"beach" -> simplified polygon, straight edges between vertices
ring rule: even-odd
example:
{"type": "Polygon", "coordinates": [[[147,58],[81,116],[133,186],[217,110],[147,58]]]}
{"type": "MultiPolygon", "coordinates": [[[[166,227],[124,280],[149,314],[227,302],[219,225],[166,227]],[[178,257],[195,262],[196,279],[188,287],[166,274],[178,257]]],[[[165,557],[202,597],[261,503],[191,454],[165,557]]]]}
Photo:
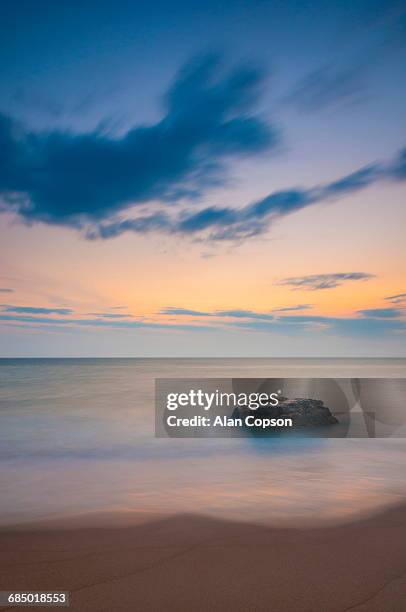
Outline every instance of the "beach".
{"type": "Polygon", "coordinates": [[[194,376],[338,376],[403,377],[405,360],[312,361],[306,360],[25,360],[0,363],[1,388],[0,473],[0,591],[70,591],[70,609],[75,611],[252,610],[279,612],[361,612],[404,612],[406,596],[406,445],[404,439],[310,439],[278,440],[247,438],[164,439],[154,436],[154,380],[158,377],[194,376]]]}
{"type": "Polygon", "coordinates": [[[405,122],[406,4],[396,0],[155,2],[1,0],[0,13],[0,610],[45,609],[87,612],[406,612],[406,155],[405,122]]]}
{"type": "Polygon", "coordinates": [[[0,590],[70,591],[70,609],[77,611],[106,611],[199,610],[271,610],[275,612],[342,612],[352,610],[359,612],[404,612],[406,597],[406,506],[398,506],[374,515],[339,525],[305,529],[297,527],[281,528],[244,522],[235,522],[188,514],[144,520],[134,525],[120,525],[120,517],[116,517],[111,527],[95,526],[91,527],[68,522],[64,525],[8,529],[0,532],[0,590]]]}

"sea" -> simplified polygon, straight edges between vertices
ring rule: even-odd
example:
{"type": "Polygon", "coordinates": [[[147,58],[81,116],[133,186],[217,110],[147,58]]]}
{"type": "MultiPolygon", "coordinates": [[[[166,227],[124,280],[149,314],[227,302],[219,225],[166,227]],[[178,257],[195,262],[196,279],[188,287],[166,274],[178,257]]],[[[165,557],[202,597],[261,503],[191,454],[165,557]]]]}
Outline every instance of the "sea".
{"type": "Polygon", "coordinates": [[[278,439],[247,437],[227,438],[159,438],[155,436],[155,379],[160,378],[236,378],[298,377],[323,378],[347,377],[399,379],[406,378],[406,359],[137,359],[0,359],[0,528],[37,523],[45,524],[74,517],[98,517],[101,522],[123,515],[129,520],[157,515],[192,514],[266,523],[293,524],[348,521],[366,513],[375,513],[388,506],[406,501],[406,441],[403,437],[326,439],[278,439]]]}

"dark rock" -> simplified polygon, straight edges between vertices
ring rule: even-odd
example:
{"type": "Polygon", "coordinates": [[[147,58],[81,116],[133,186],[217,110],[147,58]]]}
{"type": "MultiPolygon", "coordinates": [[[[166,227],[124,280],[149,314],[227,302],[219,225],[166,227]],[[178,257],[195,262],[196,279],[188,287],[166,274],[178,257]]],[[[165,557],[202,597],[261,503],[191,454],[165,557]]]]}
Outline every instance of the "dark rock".
{"type": "Polygon", "coordinates": [[[294,428],[327,426],[339,423],[337,418],[332,415],[328,407],[324,405],[324,402],[320,400],[300,398],[291,399],[281,398],[277,406],[270,405],[261,407],[254,411],[247,406],[237,407],[233,410],[232,418],[239,417],[243,419],[249,415],[254,415],[259,418],[281,418],[288,417],[292,419],[294,428]]]}

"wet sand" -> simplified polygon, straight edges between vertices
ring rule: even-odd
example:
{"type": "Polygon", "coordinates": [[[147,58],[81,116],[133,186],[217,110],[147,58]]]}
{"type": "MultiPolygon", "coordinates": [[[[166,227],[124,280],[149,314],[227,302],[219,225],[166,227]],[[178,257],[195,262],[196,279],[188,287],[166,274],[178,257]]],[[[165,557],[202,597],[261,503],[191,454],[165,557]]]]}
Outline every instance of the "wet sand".
{"type": "Polygon", "coordinates": [[[378,612],[404,612],[406,608],[406,506],[389,509],[377,515],[345,524],[315,528],[285,528],[226,521],[194,515],[181,515],[144,521],[130,527],[118,519],[111,527],[87,527],[72,523],[56,527],[11,528],[0,531],[0,590],[24,590],[71,591],[71,610],[104,612],[127,611],[171,611],[254,610],[278,612],[333,612],[337,611],[378,612]]]}

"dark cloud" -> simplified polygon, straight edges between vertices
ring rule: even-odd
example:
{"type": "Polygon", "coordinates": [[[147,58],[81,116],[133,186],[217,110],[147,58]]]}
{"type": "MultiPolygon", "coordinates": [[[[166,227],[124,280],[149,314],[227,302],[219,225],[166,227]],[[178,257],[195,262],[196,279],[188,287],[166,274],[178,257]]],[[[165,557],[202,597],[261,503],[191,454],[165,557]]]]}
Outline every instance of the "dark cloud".
{"type": "Polygon", "coordinates": [[[362,316],[376,318],[382,318],[387,319],[400,317],[405,314],[401,309],[395,308],[376,308],[374,309],[366,309],[358,311],[362,316]]]}
{"type": "Polygon", "coordinates": [[[267,230],[270,224],[277,219],[316,203],[330,201],[361,190],[383,177],[394,176],[393,165],[390,169],[378,164],[373,164],[360,169],[326,185],[307,189],[291,189],[273,193],[258,201],[239,209],[212,207],[207,208],[184,219],[174,227],[172,227],[172,231],[186,232],[191,234],[211,229],[209,237],[214,240],[230,240],[241,239],[260,234],[267,230]]]}
{"type": "Polygon", "coordinates": [[[393,164],[390,169],[394,177],[400,180],[406,180],[406,148],[401,151],[399,155],[395,160],[393,164]]]}
{"type": "Polygon", "coordinates": [[[73,310],[66,308],[56,308],[34,307],[20,306],[6,305],[2,305],[2,312],[12,313],[31,314],[42,314],[46,315],[47,314],[68,315],[73,314],[73,310]]]}
{"type": "MultiPolygon", "coordinates": [[[[80,227],[112,216],[130,206],[154,200],[173,201],[181,197],[194,195],[224,179],[224,172],[229,158],[256,154],[273,147],[277,139],[275,130],[252,113],[263,77],[256,69],[240,67],[222,74],[219,58],[213,55],[193,62],[180,71],[164,99],[165,111],[163,118],[154,125],[133,127],[122,138],[114,138],[97,131],[79,135],[57,131],[37,134],[25,132],[8,117],[0,115],[0,193],[3,197],[5,208],[16,212],[28,221],[35,221],[80,227]]],[[[149,216],[142,220],[124,221],[117,232],[128,231],[143,232],[159,228],[166,223],[165,217],[149,216]]],[[[111,225],[110,230],[99,228],[100,237],[115,235],[111,225]]]]}
{"type": "Polygon", "coordinates": [[[364,281],[375,277],[375,275],[362,272],[350,272],[346,273],[339,273],[323,274],[309,275],[298,277],[289,277],[282,279],[274,284],[288,286],[292,288],[292,290],[312,290],[331,289],[339,286],[348,281],[364,281]]]}
{"type": "Polygon", "coordinates": [[[178,75],[165,97],[165,115],[155,125],[135,127],[118,139],[97,131],[80,135],[61,132],[31,134],[23,131],[10,118],[0,115],[0,191],[2,210],[14,211],[28,222],[38,221],[75,227],[91,240],[112,238],[127,232],[143,234],[150,232],[190,235],[200,239],[237,241],[265,233],[272,223],[285,216],[317,203],[326,203],[364,189],[378,181],[406,179],[406,148],[391,161],[368,165],[329,183],[308,188],[291,188],[271,193],[257,201],[238,208],[214,205],[195,211],[175,212],[170,204],[179,198],[190,199],[224,179],[230,157],[255,154],[271,148],[277,143],[276,130],[252,114],[261,80],[258,71],[241,67],[227,73],[221,72],[218,57],[206,57],[185,67],[178,75]],[[125,209],[136,204],[152,204],[154,211],[146,210],[130,219],[119,216],[125,209]],[[165,212],[156,212],[157,200],[167,207],[165,212]]]}
{"type": "Polygon", "coordinates": [[[9,288],[0,288],[0,293],[12,293],[13,291],[13,289],[9,288]]]}
{"type": "MultiPolygon", "coordinates": [[[[364,189],[382,177],[385,178],[388,174],[388,170],[383,165],[377,164],[371,164],[352,173],[336,181],[331,182],[322,188],[319,195],[320,199],[326,199],[330,196],[334,197],[338,197],[364,189]]],[[[389,174],[392,173],[390,169],[389,174]]]]}
{"type": "Polygon", "coordinates": [[[402,303],[406,302],[406,293],[402,293],[394,295],[385,297],[384,299],[393,303],[396,304],[402,303]]]}
{"type": "Polygon", "coordinates": [[[99,224],[93,227],[87,228],[85,232],[86,238],[90,240],[114,238],[128,231],[135,233],[144,234],[153,231],[169,231],[171,227],[171,222],[169,217],[162,213],[152,214],[134,219],[128,219],[121,221],[104,224],[99,224]]]}
{"type": "Polygon", "coordinates": [[[317,203],[327,203],[357,192],[381,180],[402,180],[406,178],[406,149],[388,163],[377,163],[366,166],[327,184],[307,189],[291,189],[275,192],[257,201],[240,208],[213,206],[207,207],[194,213],[185,213],[177,217],[158,214],[126,220],[112,221],[95,225],[87,236],[94,239],[116,236],[126,231],[143,232],[157,230],[172,234],[176,233],[202,237],[208,240],[218,241],[225,240],[236,241],[259,235],[267,231],[272,223],[285,216],[317,203]]]}
{"type": "Polygon", "coordinates": [[[192,233],[199,232],[213,226],[219,227],[232,225],[238,221],[239,212],[229,208],[224,208],[208,207],[201,211],[191,215],[180,221],[175,229],[182,233],[192,233]]]}

